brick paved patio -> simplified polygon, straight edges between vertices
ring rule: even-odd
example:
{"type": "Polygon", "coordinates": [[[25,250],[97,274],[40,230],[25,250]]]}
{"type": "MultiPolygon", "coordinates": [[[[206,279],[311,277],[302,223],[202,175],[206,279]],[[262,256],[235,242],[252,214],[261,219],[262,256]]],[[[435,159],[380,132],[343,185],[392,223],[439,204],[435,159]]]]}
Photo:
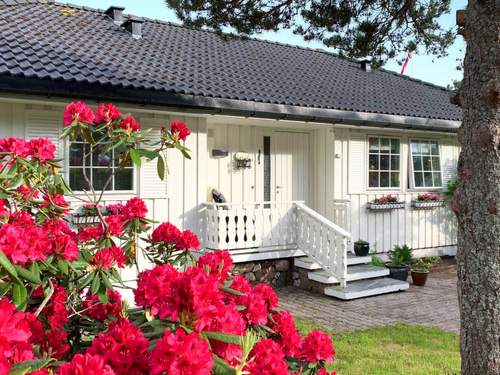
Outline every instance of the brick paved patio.
{"type": "Polygon", "coordinates": [[[439,327],[445,330],[457,333],[459,332],[459,317],[456,282],[456,268],[454,260],[451,258],[446,260],[438,267],[432,271],[425,287],[418,287],[411,285],[408,291],[348,301],[342,301],[322,295],[312,293],[292,287],[286,287],[277,290],[281,307],[289,310],[296,316],[311,320],[323,326],[338,332],[380,325],[399,323],[419,324],[439,327]]]}

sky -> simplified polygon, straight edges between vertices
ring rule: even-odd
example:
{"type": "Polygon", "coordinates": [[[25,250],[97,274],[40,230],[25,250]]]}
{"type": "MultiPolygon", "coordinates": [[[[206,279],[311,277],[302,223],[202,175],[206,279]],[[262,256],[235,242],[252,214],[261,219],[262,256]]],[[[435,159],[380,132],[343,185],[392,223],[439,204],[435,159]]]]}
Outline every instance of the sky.
{"type": "MultiPolygon", "coordinates": [[[[458,63],[456,59],[462,59],[465,51],[465,44],[459,35],[450,50],[448,56],[439,59],[433,56],[421,55],[413,55],[406,69],[405,74],[411,77],[443,86],[451,85],[452,81],[461,79],[463,73],[455,69],[458,63]]],[[[119,5],[125,7],[125,13],[134,15],[180,23],[173,11],[166,6],[164,0],[68,0],[67,2],[72,4],[83,5],[95,8],[106,9],[111,5],[119,5]]],[[[329,50],[325,46],[318,42],[305,42],[300,35],[295,35],[289,30],[281,30],[277,32],[269,32],[253,35],[257,38],[313,48],[319,48],[329,50]]],[[[447,27],[455,27],[455,11],[458,9],[464,9],[466,5],[467,0],[451,0],[451,13],[443,16],[440,22],[447,27]]],[[[397,61],[389,61],[383,68],[400,73],[401,67],[397,61]]],[[[65,0],[60,0],[60,2],[65,2],[65,0]]]]}

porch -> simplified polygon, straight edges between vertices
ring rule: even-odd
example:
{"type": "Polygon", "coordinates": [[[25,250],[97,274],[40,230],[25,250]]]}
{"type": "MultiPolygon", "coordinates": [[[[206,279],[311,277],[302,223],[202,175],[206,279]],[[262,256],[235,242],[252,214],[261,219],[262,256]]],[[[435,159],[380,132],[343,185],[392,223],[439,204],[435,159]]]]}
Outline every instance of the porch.
{"type": "MultiPolygon", "coordinates": [[[[293,257],[295,266],[304,270],[309,280],[323,285],[324,294],[342,299],[351,299],[408,289],[408,283],[387,278],[388,270],[384,267],[371,266],[371,257],[357,257],[352,253],[351,234],[343,228],[323,216],[309,207],[302,201],[273,201],[275,202],[225,203],[206,203],[206,235],[205,242],[207,251],[219,249],[227,249],[232,253],[234,263],[293,257]]],[[[338,205],[336,217],[345,221],[348,216],[349,205],[338,205]]]]}

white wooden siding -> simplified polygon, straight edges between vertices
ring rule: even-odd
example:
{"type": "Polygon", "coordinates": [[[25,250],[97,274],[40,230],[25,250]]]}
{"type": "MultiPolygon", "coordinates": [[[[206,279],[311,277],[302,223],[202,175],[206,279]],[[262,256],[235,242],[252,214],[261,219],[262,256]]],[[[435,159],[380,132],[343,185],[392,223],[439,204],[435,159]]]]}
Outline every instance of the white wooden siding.
{"type": "MultiPolygon", "coordinates": [[[[416,136],[409,131],[403,132],[392,131],[352,129],[335,129],[334,152],[337,156],[330,165],[334,175],[333,192],[327,200],[325,207],[315,207],[320,211],[324,209],[328,218],[332,220],[337,217],[336,202],[349,201],[350,205],[347,223],[344,224],[347,230],[352,232],[352,240],[363,239],[369,241],[377,252],[385,252],[398,244],[407,244],[416,249],[452,247],[456,245],[456,222],[454,216],[446,206],[430,210],[417,210],[411,207],[411,200],[416,198],[420,191],[410,190],[408,183],[408,163],[409,153],[408,140],[416,136]],[[389,190],[383,189],[371,191],[366,187],[367,166],[366,161],[367,146],[363,139],[372,134],[379,136],[397,137],[401,139],[401,158],[400,163],[401,187],[389,190]],[[397,195],[401,200],[407,202],[405,209],[386,211],[369,211],[366,207],[367,202],[386,194],[397,195]]],[[[434,135],[427,132],[424,137],[438,140],[440,146],[444,188],[448,180],[455,177],[459,150],[456,137],[439,134],[434,135]]]]}

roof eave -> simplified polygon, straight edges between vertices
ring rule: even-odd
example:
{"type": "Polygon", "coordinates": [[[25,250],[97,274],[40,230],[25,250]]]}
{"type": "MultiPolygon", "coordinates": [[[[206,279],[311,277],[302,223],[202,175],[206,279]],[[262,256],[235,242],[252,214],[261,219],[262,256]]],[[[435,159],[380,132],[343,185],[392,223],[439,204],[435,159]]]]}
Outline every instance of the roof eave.
{"type": "Polygon", "coordinates": [[[129,102],[144,105],[155,105],[170,106],[188,109],[193,109],[207,113],[228,114],[241,116],[327,123],[340,123],[351,125],[385,127],[404,129],[411,129],[456,132],[460,126],[460,121],[375,113],[298,106],[219,98],[172,93],[161,91],[118,87],[107,85],[92,84],[81,82],[69,82],[61,80],[56,80],[20,77],[0,75],[0,91],[13,93],[41,95],[49,97],[68,97],[72,98],[129,102]]]}

